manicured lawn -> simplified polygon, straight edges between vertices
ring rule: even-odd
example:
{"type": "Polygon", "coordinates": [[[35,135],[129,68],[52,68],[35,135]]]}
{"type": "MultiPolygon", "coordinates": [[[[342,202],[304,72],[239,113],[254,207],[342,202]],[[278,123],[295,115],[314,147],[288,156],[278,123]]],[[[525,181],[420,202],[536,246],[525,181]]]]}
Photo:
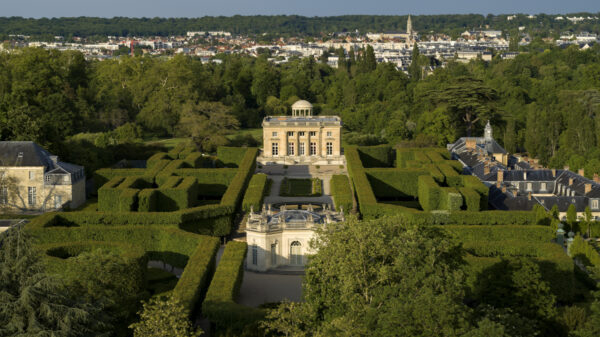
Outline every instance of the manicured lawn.
{"type": "Polygon", "coordinates": [[[229,135],[227,135],[227,138],[231,140],[232,139],[239,135],[241,136],[250,135],[254,138],[258,140],[262,138],[263,129],[261,128],[256,128],[254,129],[240,129],[229,135]]]}
{"type": "Polygon", "coordinates": [[[185,137],[183,138],[170,138],[158,140],[150,140],[145,142],[146,144],[153,145],[159,145],[164,146],[167,150],[171,150],[172,149],[180,143],[182,142],[186,142],[190,140],[190,138],[185,137]]]}
{"type": "Polygon", "coordinates": [[[322,182],[319,178],[307,179],[292,179],[284,178],[281,185],[280,190],[280,196],[296,196],[300,197],[313,196],[322,196],[322,182]]]}

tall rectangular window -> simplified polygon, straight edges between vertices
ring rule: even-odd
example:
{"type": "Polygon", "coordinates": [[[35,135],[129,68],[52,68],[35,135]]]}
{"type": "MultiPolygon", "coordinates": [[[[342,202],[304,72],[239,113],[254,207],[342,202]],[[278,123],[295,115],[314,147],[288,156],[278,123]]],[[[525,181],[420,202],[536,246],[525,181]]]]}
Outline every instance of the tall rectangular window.
{"type": "Polygon", "coordinates": [[[299,131],[298,133],[299,137],[304,137],[305,136],[305,132],[303,131],[299,131]]]}
{"type": "Polygon", "coordinates": [[[273,144],[272,142],[272,156],[278,156],[278,143],[274,142],[273,144]]]}
{"type": "Polygon", "coordinates": [[[547,189],[547,183],[543,182],[542,184],[541,182],[541,191],[546,191],[547,189]]]}
{"type": "Polygon", "coordinates": [[[54,208],[58,209],[59,208],[62,206],[62,196],[60,195],[55,195],[54,198],[54,208]]]}
{"type": "Polygon", "coordinates": [[[526,190],[528,191],[532,191],[532,183],[526,183],[526,190]]]}
{"type": "Polygon", "coordinates": [[[288,143],[287,155],[292,156],[294,155],[294,142],[289,142],[291,143],[288,143]]]}
{"type": "Polygon", "coordinates": [[[277,137],[278,133],[276,132],[272,132],[272,137],[277,137]]]}
{"type": "Polygon", "coordinates": [[[0,190],[0,204],[7,204],[8,202],[8,188],[6,187],[1,187],[0,190]]]}
{"type": "Polygon", "coordinates": [[[294,132],[292,131],[288,131],[287,133],[288,137],[290,137],[294,136],[294,132]]]}
{"type": "Polygon", "coordinates": [[[252,263],[253,265],[257,265],[258,255],[258,249],[257,245],[254,244],[252,247],[252,263]]]}
{"type": "Polygon", "coordinates": [[[310,130],[309,135],[312,137],[316,136],[316,132],[315,131],[311,131],[310,130]]]}
{"type": "Polygon", "coordinates": [[[317,147],[315,142],[311,142],[310,145],[310,155],[313,156],[317,154],[317,147]]]}
{"type": "Polygon", "coordinates": [[[28,202],[29,206],[35,206],[36,204],[36,187],[28,187],[28,202]]]}
{"type": "Polygon", "coordinates": [[[599,205],[599,200],[595,199],[597,200],[592,200],[591,204],[591,208],[594,209],[598,209],[600,208],[599,205]]]}
{"type": "Polygon", "coordinates": [[[35,180],[35,171],[29,171],[29,180],[35,180]]]}
{"type": "Polygon", "coordinates": [[[299,145],[299,151],[298,151],[300,156],[306,155],[305,154],[305,144],[304,142],[300,142],[299,145]]]}
{"type": "Polygon", "coordinates": [[[327,155],[332,155],[333,153],[333,143],[329,142],[328,143],[327,141],[326,146],[327,155]]]}
{"type": "Polygon", "coordinates": [[[332,131],[327,131],[326,135],[328,136],[326,137],[332,137],[332,131]]]}

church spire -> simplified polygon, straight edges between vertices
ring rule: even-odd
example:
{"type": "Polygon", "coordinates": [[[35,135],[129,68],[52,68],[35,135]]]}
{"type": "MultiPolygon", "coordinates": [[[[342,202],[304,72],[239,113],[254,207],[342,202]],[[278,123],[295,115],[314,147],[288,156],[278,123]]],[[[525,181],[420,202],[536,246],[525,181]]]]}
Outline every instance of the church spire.
{"type": "Polygon", "coordinates": [[[412,27],[411,17],[410,14],[408,15],[407,24],[406,33],[410,36],[412,36],[413,32],[412,27]]]}

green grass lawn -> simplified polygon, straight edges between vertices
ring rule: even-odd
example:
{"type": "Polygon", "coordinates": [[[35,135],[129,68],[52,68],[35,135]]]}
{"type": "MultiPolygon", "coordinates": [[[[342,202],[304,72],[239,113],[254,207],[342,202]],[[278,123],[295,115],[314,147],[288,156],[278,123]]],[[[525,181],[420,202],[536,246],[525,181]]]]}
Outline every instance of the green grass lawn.
{"type": "Polygon", "coordinates": [[[255,128],[253,129],[240,129],[229,135],[227,135],[227,138],[231,140],[232,139],[239,135],[240,136],[250,135],[254,138],[258,140],[262,140],[263,129],[261,128],[255,128]]]}
{"type": "Polygon", "coordinates": [[[159,145],[164,146],[167,150],[171,150],[172,149],[180,143],[190,141],[190,138],[185,137],[183,138],[171,138],[155,140],[149,140],[145,142],[146,144],[151,145],[159,145]]]}
{"type": "Polygon", "coordinates": [[[318,196],[322,196],[322,182],[319,178],[307,179],[292,179],[284,178],[281,185],[280,190],[280,196],[296,196],[301,197],[318,196]]]}

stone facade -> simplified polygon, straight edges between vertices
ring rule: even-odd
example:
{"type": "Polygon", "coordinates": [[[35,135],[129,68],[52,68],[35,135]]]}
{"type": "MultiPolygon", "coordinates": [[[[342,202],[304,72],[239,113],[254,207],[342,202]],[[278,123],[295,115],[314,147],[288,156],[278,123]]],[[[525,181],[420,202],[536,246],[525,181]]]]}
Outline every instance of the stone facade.
{"type": "Polygon", "coordinates": [[[318,164],[344,164],[341,146],[341,132],[342,122],[338,116],[313,116],[313,107],[308,101],[298,101],[292,107],[292,116],[266,116],[262,123],[263,131],[263,150],[257,161],[263,164],[273,163],[282,164],[299,164],[303,163],[318,164]]]}
{"type": "Polygon", "coordinates": [[[66,207],[75,208],[85,203],[86,198],[85,189],[85,175],[83,167],[59,161],[58,157],[52,155],[33,142],[0,142],[0,177],[0,209],[4,212],[16,213],[23,212],[41,212],[58,210],[66,207]]]}
{"type": "Polygon", "coordinates": [[[269,206],[265,206],[261,213],[250,212],[247,219],[246,228],[246,240],[248,244],[248,251],[246,265],[247,269],[262,272],[282,267],[291,267],[302,268],[307,262],[307,254],[315,253],[310,248],[310,240],[314,237],[316,228],[330,223],[344,221],[344,212],[334,212],[327,208],[319,211],[314,211],[311,206],[304,210],[273,209],[269,206]]]}

